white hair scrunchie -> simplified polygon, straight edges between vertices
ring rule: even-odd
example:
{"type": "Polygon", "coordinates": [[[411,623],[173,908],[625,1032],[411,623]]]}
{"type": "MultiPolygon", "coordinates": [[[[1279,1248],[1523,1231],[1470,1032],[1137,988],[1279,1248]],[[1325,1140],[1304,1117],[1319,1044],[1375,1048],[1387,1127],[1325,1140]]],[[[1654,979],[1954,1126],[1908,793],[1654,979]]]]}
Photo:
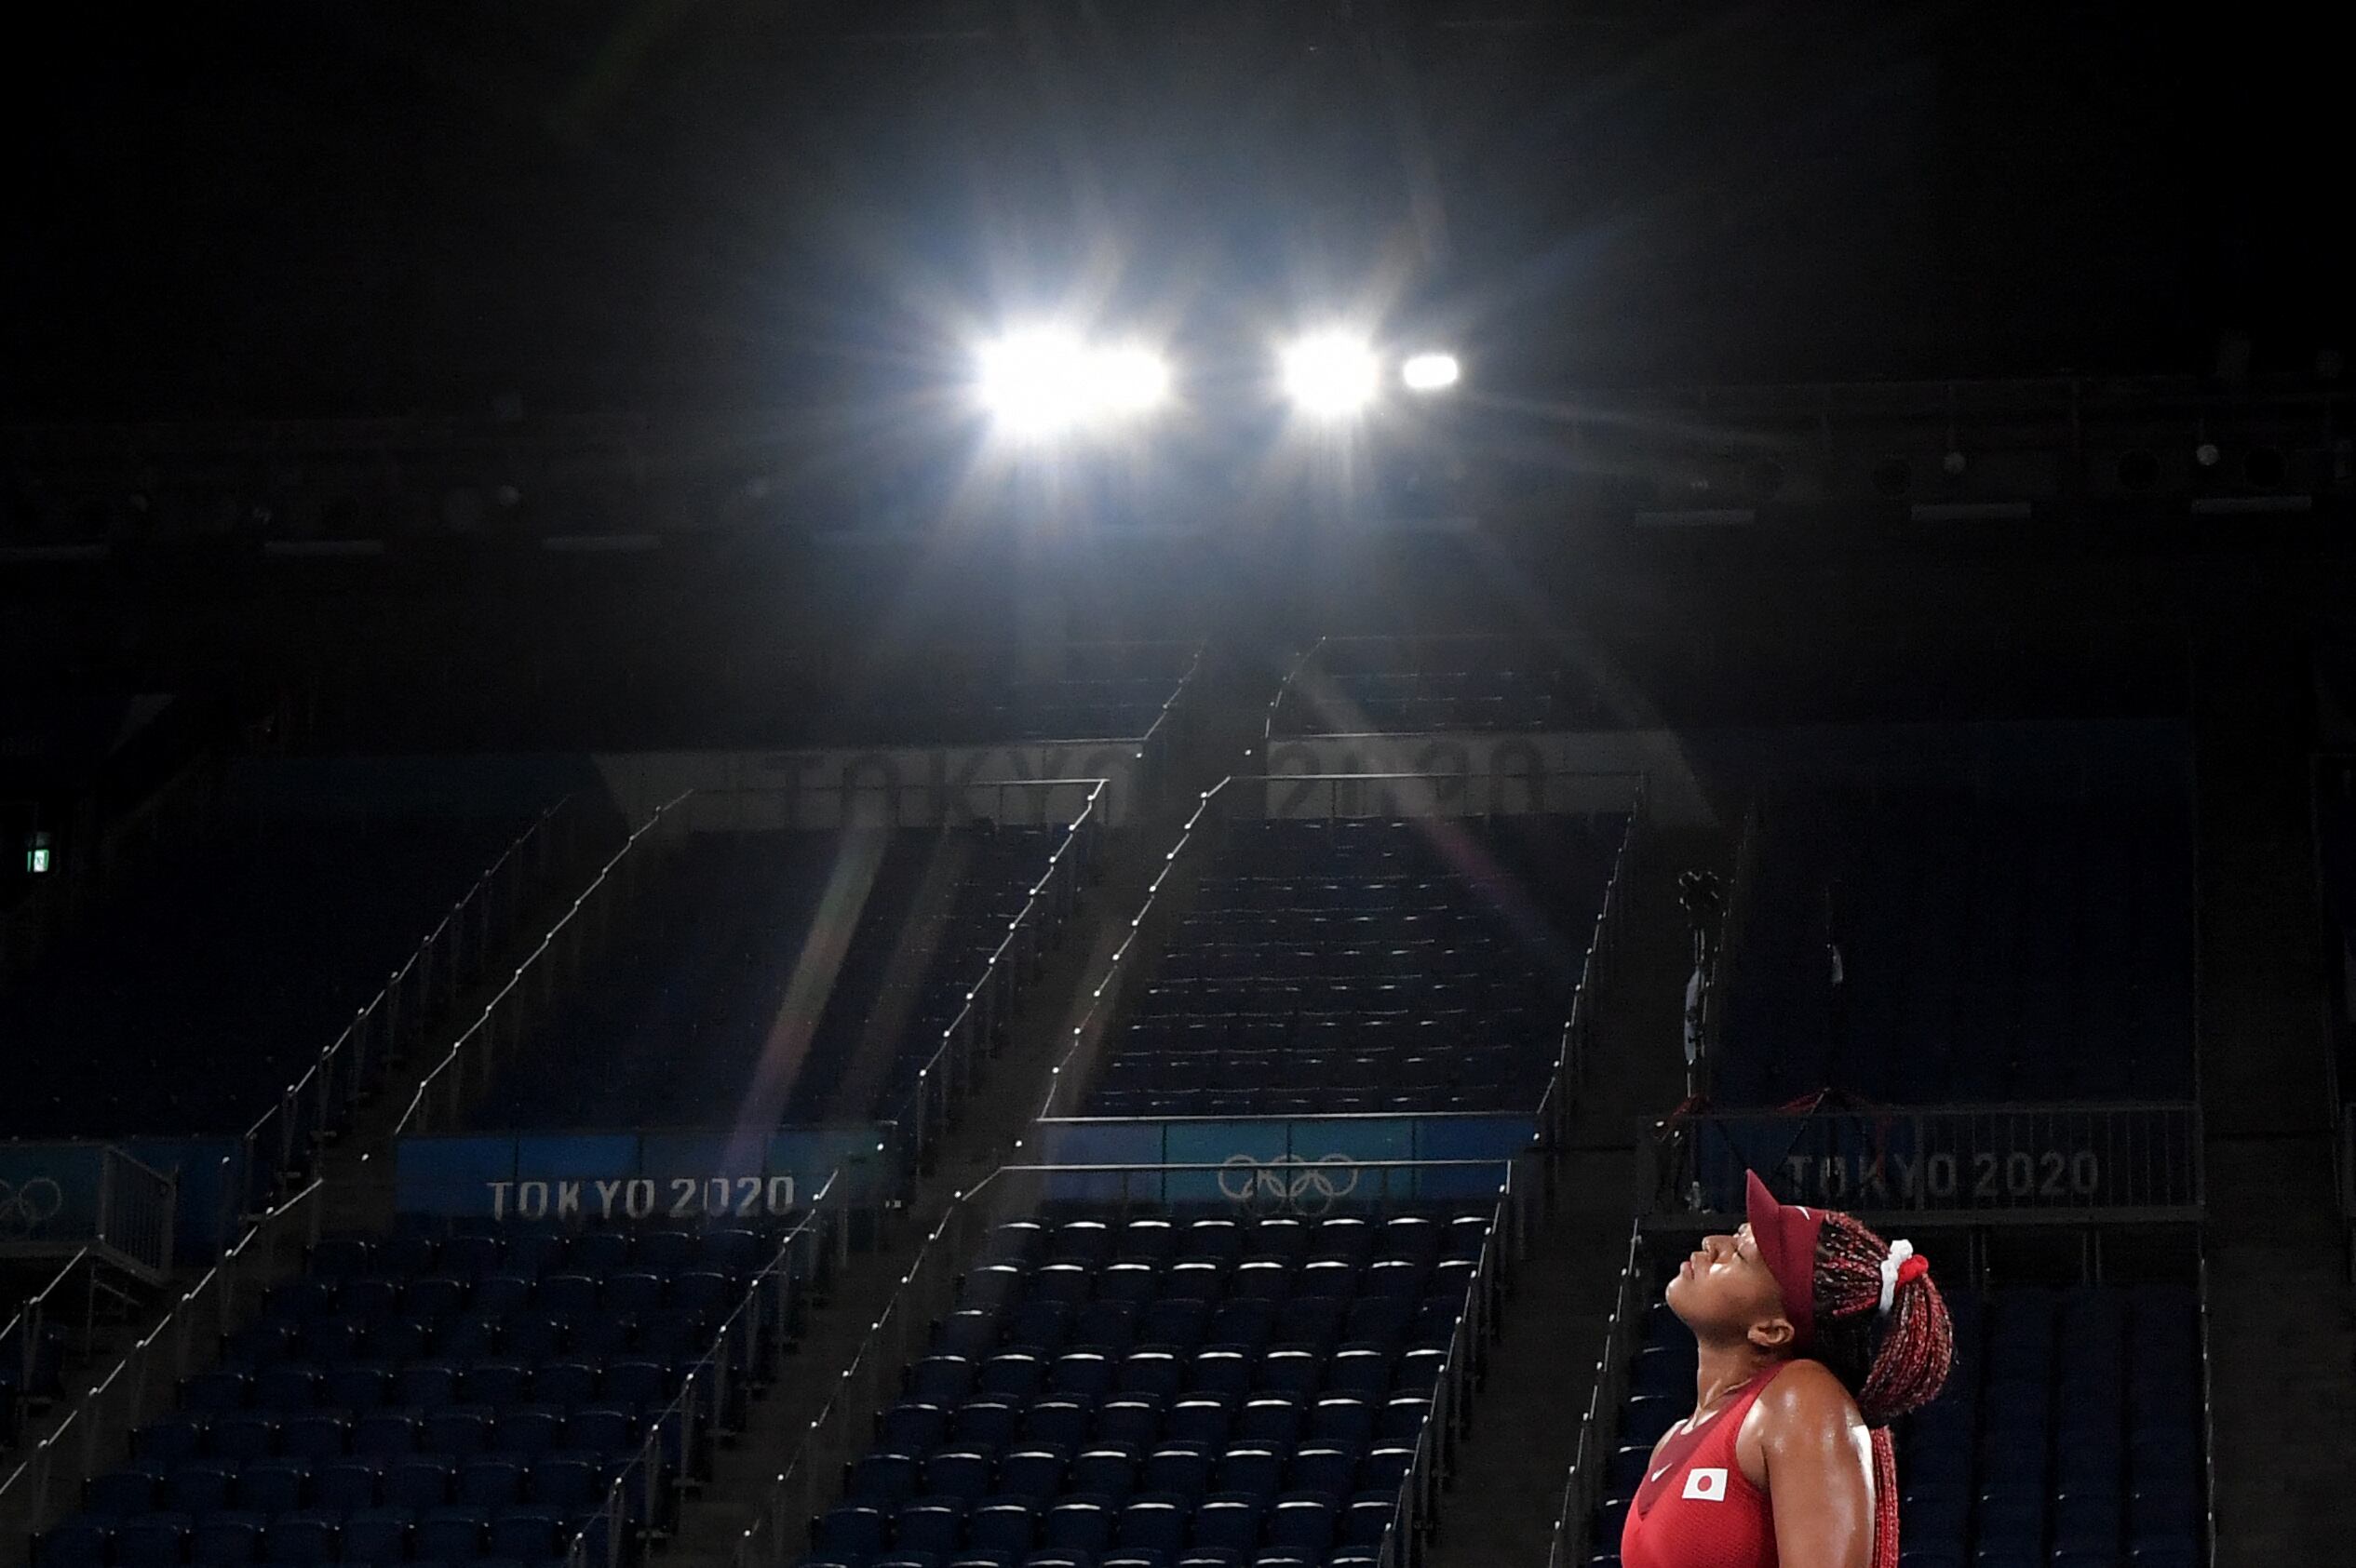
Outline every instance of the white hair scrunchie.
{"type": "Polygon", "coordinates": [[[1887,1253],[1879,1265],[1880,1285],[1878,1309],[1880,1315],[1886,1316],[1892,1308],[1901,1266],[1915,1253],[1910,1241],[1901,1239],[1891,1243],[1887,1253]]]}

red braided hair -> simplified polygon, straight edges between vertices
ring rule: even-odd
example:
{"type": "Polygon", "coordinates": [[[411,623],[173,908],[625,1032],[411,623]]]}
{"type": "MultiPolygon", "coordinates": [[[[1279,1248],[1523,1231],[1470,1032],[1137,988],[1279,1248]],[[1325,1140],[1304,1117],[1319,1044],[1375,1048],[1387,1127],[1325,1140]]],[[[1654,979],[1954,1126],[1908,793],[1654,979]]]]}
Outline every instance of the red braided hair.
{"type": "Polygon", "coordinates": [[[1953,1355],[1952,1325],[1943,1300],[1920,1257],[1906,1257],[1898,1266],[1891,1311],[1881,1314],[1882,1266],[1892,1251],[1889,1243],[1851,1216],[1826,1213],[1815,1251],[1812,1356],[1832,1371],[1854,1399],[1871,1435],[1875,1469],[1875,1534],[1870,1568],[1895,1568],[1899,1548],[1898,1503],[1894,1454],[1889,1424],[1936,1397],[1949,1374],[1953,1355]]]}

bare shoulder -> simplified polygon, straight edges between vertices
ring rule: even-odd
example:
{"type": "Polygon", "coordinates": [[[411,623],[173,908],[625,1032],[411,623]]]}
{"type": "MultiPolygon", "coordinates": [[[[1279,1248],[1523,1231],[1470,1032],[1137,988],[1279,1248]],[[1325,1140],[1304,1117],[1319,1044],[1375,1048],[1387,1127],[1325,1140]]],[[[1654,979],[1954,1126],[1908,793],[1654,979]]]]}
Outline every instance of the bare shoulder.
{"type": "Polygon", "coordinates": [[[1862,1422],[1853,1398],[1837,1377],[1819,1361],[1797,1359],[1781,1371],[1756,1402],[1761,1417],[1762,1436],[1771,1438],[1808,1432],[1842,1431],[1862,1422]]]}

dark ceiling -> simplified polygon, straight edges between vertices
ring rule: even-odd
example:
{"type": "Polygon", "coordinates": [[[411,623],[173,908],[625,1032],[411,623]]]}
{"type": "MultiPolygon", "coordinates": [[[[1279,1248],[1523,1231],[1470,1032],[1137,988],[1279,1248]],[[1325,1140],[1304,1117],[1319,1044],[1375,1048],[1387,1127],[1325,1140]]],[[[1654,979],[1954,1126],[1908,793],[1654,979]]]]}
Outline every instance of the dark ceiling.
{"type": "Polygon", "coordinates": [[[1533,5],[1529,0],[968,0],[960,4],[750,4],[699,0],[309,0],[219,7],[74,7],[0,66],[18,129],[8,237],[5,413],[14,419],[770,405],[899,395],[956,372],[962,337],[1021,310],[1052,306],[1169,332],[1194,354],[1246,354],[1286,325],[1344,312],[1465,344],[1488,387],[1523,396],[1601,384],[2310,367],[2319,347],[2346,343],[2345,263],[2318,241],[2346,221],[2349,160],[2327,51],[2245,7],[2228,15],[2140,3],[1533,5]]]}

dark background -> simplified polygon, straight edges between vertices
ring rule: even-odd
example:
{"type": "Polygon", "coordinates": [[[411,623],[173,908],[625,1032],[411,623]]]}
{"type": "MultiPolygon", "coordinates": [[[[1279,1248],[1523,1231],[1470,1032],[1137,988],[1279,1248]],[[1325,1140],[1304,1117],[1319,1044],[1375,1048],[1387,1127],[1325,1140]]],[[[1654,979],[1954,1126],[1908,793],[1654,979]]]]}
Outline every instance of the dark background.
{"type": "Polygon", "coordinates": [[[1175,335],[1180,355],[1239,352],[1335,310],[1464,344],[1488,392],[1541,397],[1577,386],[1809,379],[2314,369],[2319,348],[2346,345],[2347,132],[2336,52],[2290,11],[2122,4],[1530,4],[1528,0],[763,4],[626,0],[338,0],[209,7],[74,7],[18,29],[4,76],[12,136],[2,415],[20,419],[774,406],[905,395],[957,371],[963,339],[1025,307],[1047,304],[1175,335]]]}

